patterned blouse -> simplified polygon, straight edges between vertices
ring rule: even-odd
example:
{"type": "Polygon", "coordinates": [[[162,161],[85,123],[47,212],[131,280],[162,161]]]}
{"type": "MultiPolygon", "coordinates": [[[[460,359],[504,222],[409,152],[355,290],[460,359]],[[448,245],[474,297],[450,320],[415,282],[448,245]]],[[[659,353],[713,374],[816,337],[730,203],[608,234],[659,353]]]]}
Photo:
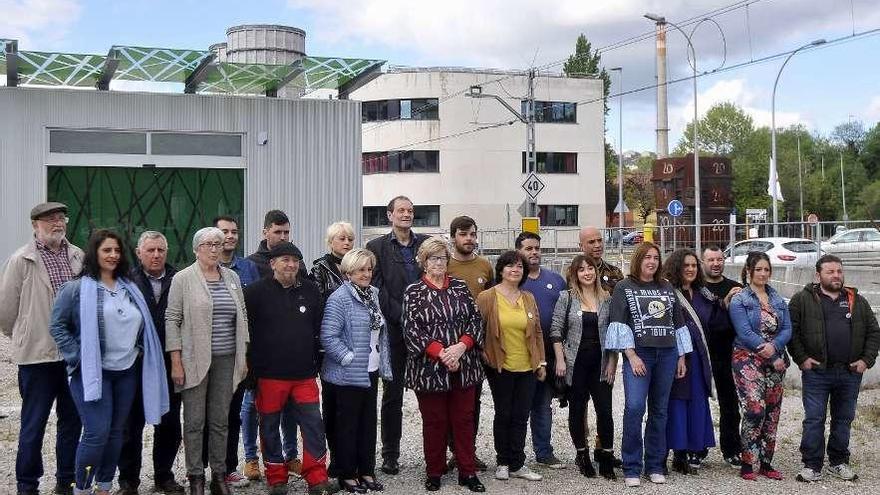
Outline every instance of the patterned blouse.
{"type": "Polygon", "coordinates": [[[465,388],[476,385],[484,378],[480,355],[484,340],[482,320],[474,299],[466,283],[458,279],[447,277],[443,287],[435,287],[423,278],[407,287],[404,292],[402,325],[407,352],[405,375],[405,386],[419,392],[438,392],[449,391],[452,387],[452,373],[437,359],[431,356],[431,349],[447,347],[464,341],[469,347],[459,360],[460,387],[465,388]]]}

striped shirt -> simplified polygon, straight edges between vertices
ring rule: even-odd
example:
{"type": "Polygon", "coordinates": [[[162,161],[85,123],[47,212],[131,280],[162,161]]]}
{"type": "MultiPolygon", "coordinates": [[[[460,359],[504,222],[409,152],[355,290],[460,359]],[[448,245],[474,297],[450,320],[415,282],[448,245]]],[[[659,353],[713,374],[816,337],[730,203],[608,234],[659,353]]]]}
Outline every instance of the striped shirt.
{"type": "Polygon", "coordinates": [[[211,340],[212,348],[212,355],[217,356],[234,355],[236,350],[236,327],[237,309],[234,301],[223,280],[207,281],[208,288],[212,298],[213,311],[211,340]]]}
{"type": "Polygon", "coordinates": [[[54,295],[60,287],[60,286],[73,278],[73,274],[68,257],[68,244],[66,240],[62,240],[60,248],[57,252],[52,251],[47,245],[36,239],[36,247],[47,270],[49,279],[53,290],[54,295]]]}

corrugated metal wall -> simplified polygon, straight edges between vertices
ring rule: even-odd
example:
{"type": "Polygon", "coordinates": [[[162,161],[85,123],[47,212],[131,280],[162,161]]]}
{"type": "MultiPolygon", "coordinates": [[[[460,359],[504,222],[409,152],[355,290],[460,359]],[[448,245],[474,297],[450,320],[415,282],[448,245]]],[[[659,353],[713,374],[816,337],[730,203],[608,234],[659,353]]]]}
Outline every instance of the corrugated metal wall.
{"type": "Polygon", "coordinates": [[[47,127],[125,129],[241,133],[245,135],[244,153],[247,161],[244,225],[247,237],[242,240],[246,254],[254,251],[259,241],[263,215],[268,209],[277,208],[287,212],[292,222],[292,240],[301,247],[308,263],[326,251],[324,236],[327,225],[338,220],[349,220],[360,232],[362,196],[360,159],[361,147],[361,115],[359,102],[344,100],[291,100],[255,97],[109,92],[82,90],[0,87],[0,233],[0,260],[4,260],[17,248],[29,239],[32,231],[28,215],[32,206],[46,199],[47,127]],[[257,135],[264,131],[268,133],[268,143],[262,147],[257,144],[257,135]]]}

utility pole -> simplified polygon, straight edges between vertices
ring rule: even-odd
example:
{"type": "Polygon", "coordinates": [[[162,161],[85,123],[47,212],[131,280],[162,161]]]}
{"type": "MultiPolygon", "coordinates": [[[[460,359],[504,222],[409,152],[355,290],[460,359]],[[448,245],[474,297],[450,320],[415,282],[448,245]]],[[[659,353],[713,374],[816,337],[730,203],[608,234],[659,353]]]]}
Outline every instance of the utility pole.
{"type": "Polygon", "coordinates": [[[799,176],[800,212],[800,219],[802,235],[802,238],[805,237],[805,227],[804,223],[805,219],[804,212],[803,193],[802,172],[801,150],[800,141],[800,132],[798,132],[797,137],[798,166],[799,176]]]}
{"type": "MultiPolygon", "coordinates": [[[[530,174],[536,171],[536,160],[535,119],[535,68],[530,68],[528,72],[528,90],[526,110],[526,134],[527,166],[527,173],[530,174]]],[[[527,216],[532,217],[537,216],[537,203],[526,193],[525,200],[527,216]]]]}

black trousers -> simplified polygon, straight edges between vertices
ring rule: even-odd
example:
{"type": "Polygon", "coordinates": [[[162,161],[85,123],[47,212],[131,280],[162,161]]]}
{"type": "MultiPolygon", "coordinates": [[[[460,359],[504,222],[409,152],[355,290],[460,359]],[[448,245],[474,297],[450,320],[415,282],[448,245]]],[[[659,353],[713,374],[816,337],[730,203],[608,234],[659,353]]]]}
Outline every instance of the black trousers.
{"type": "Polygon", "coordinates": [[[336,385],[321,379],[321,406],[329,457],[328,475],[332,477],[336,476],[338,468],[336,458],[336,416],[337,412],[336,393],[336,385]]]}
{"type": "Polygon", "coordinates": [[[494,445],[496,452],[497,464],[508,466],[510,471],[519,470],[525,463],[525,446],[527,429],[530,410],[535,389],[536,375],[531,371],[518,372],[489,370],[487,375],[495,406],[495,416],[493,424],[494,445]]]}
{"type": "MultiPolygon", "coordinates": [[[[232,396],[229,407],[228,418],[226,457],[225,462],[227,474],[237,470],[239,460],[238,456],[241,425],[241,409],[245,388],[240,384],[232,396]]],[[[205,431],[203,435],[203,462],[206,467],[208,464],[208,423],[206,420],[205,427],[205,431]]]]}
{"type": "Polygon", "coordinates": [[[600,381],[602,349],[597,345],[579,349],[575,360],[572,383],[568,390],[569,410],[568,427],[575,449],[587,449],[586,415],[588,401],[592,399],[597,419],[597,431],[600,444],[603,449],[613,449],[614,430],[612,408],[612,385],[600,381]]]}
{"type": "Polygon", "coordinates": [[[390,356],[392,368],[392,381],[383,380],[383,389],[381,407],[381,424],[382,454],[383,459],[397,461],[400,455],[400,441],[402,433],[402,419],[403,397],[405,386],[404,374],[405,370],[406,350],[404,342],[392,342],[390,349],[390,356]]]}
{"type": "MultiPolygon", "coordinates": [[[[181,395],[175,392],[169,377],[169,411],[162,416],[160,425],[154,425],[154,434],[152,454],[154,478],[156,485],[174,478],[173,465],[182,441],[181,412],[181,395]]],[[[118,464],[119,473],[118,478],[120,484],[125,483],[136,488],[140,483],[140,473],[142,465],[143,433],[145,423],[141,385],[141,379],[137,379],[138,387],[130,414],[123,435],[123,441],[121,453],[118,464]]],[[[170,371],[170,364],[166,367],[170,371]]]]}
{"type": "Polygon", "coordinates": [[[342,479],[356,479],[361,476],[375,477],[376,453],[377,417],[378,373],[374,372],[370,374],[370,388],[347,386],[331,385],[336,404],[335,423],[335,464],[338,477],[342,479]]]}
{"type": "Polygon", "coordinates": [[[733,339],[714,339],[710,336],[708,345],[713,376],[715,383],[720,414],[719,427],[720,447],[723,457],[739,457],[742,447],[740,427],[741,419],[739,401],[735,384],[733,378],[732,361],[733,339]]]}

